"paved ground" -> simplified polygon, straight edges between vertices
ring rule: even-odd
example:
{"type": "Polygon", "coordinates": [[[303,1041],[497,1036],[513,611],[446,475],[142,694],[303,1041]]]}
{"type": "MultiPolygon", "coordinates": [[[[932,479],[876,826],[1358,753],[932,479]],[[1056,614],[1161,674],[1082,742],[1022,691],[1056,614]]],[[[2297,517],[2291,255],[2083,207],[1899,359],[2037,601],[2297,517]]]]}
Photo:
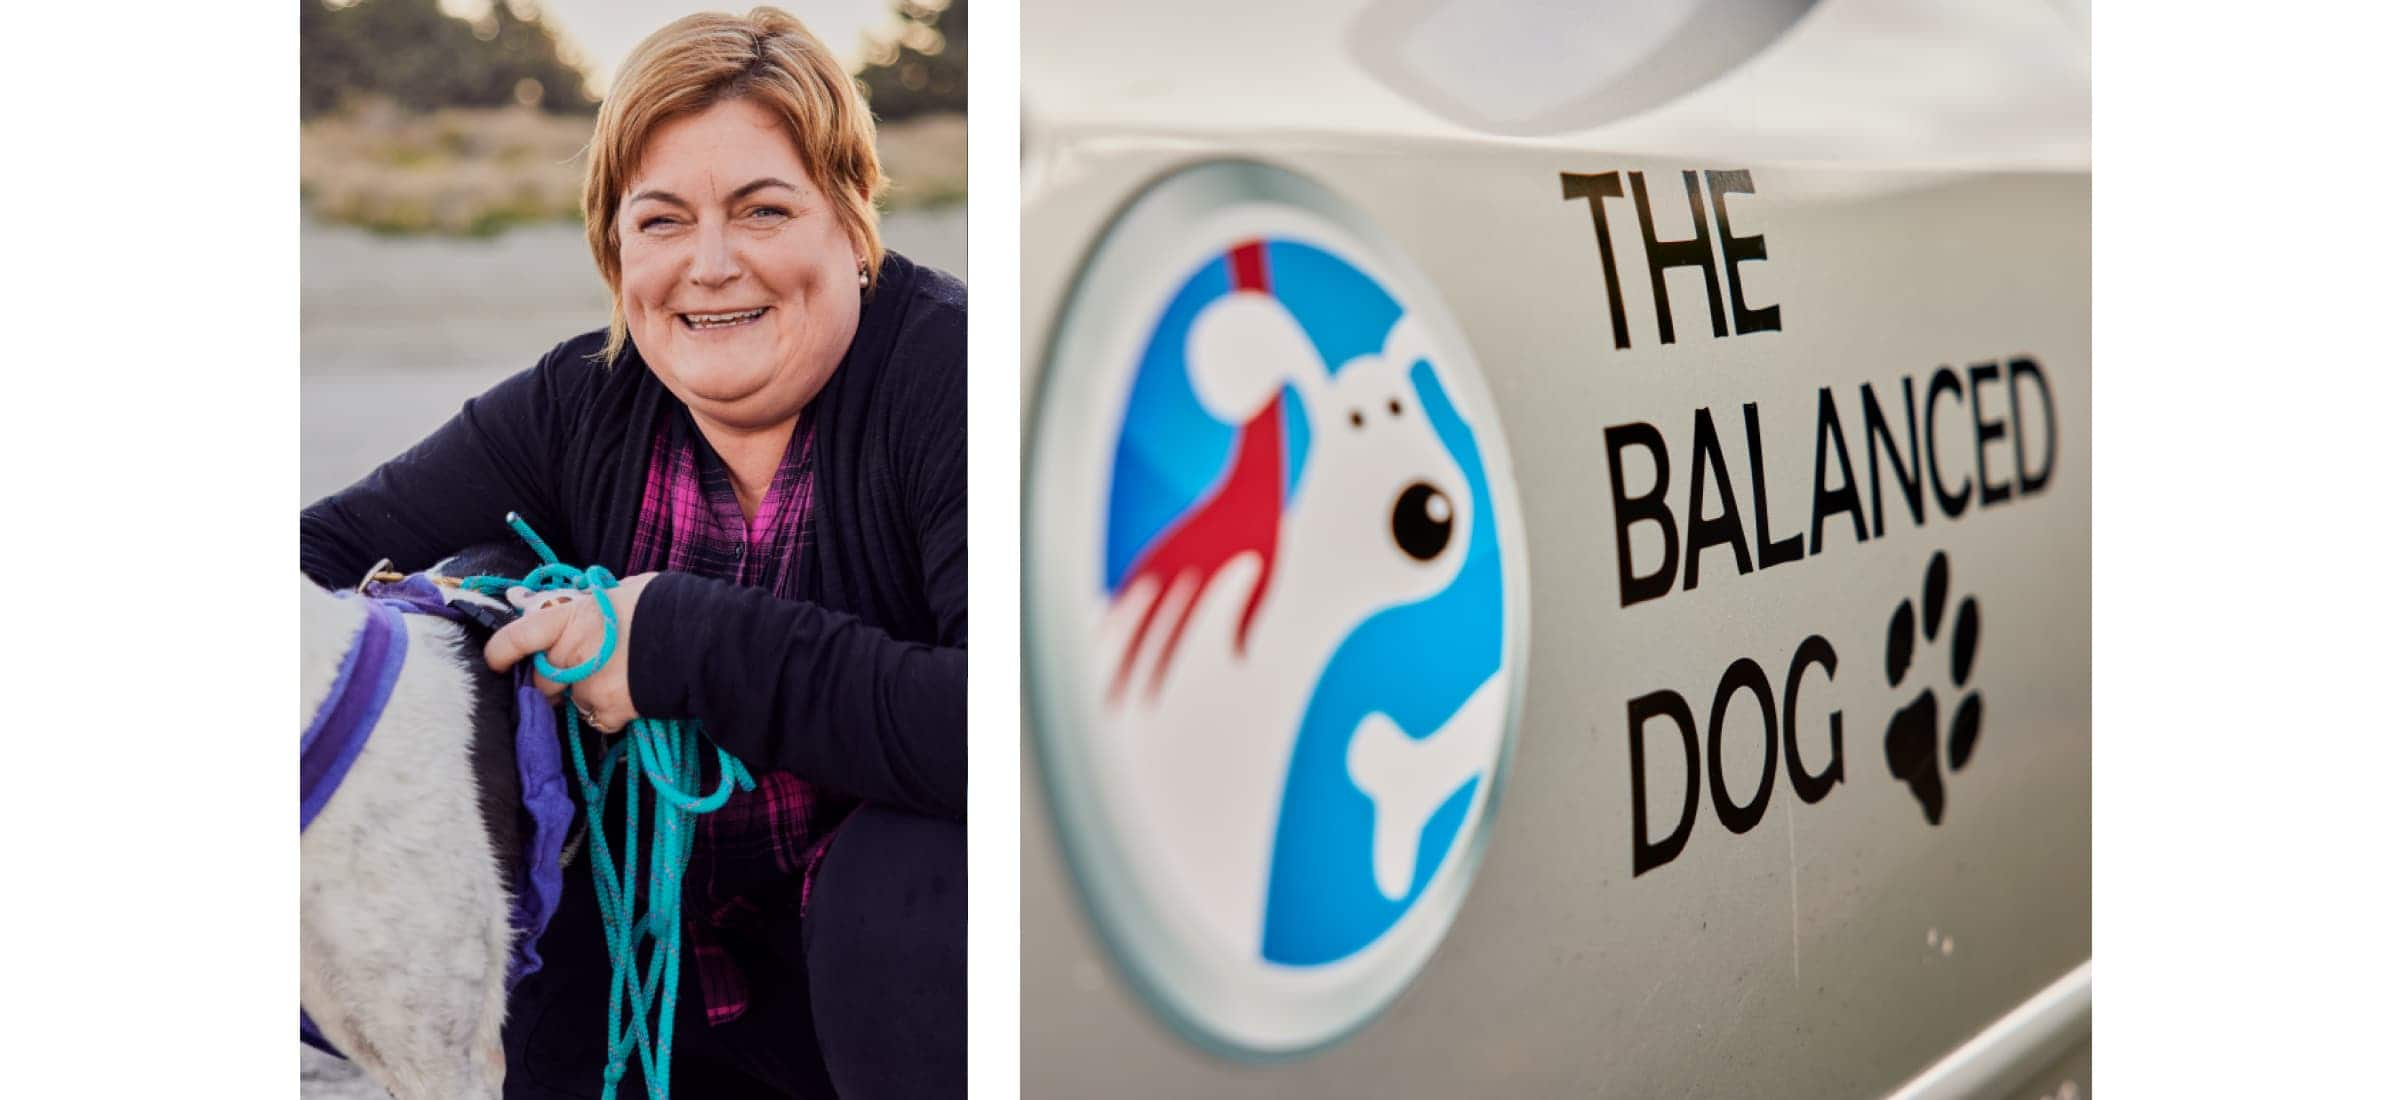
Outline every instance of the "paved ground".
{"type": "MultiPolygon", "coordinates": [[[[606,323],[608,302],[578,227],[525,228],[492,240],[391,239],[340,227],[310,226],[302,236],[302,505],[338,490],[442,424],[466,398],[532,363],[558,341],[606,323]]],[[[959,274],[965,269],[965,224],[961,208],[893,213],[883,223],[887,246],[923,263],[959,274]]],[[[384,1100],[384,1094],[349,1064],[300,1047],[303,1100],[384,1100]]]]}

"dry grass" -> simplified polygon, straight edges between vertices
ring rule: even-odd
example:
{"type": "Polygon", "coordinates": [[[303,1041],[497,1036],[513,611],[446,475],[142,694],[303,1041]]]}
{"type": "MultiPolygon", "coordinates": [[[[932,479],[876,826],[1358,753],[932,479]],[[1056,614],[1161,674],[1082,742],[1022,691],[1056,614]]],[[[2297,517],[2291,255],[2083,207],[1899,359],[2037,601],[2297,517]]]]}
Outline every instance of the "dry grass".
{"type": "MultiPolygon", "coordinates": [[[[313,216],[386,234],[488,236],[522,224],[578,221],[584,149],[591,120],[521,109],[451,110],[415,115],[377,104],[345,114],[321,117],[302,125],[301,182],[303,200],[313,216]]],[[[884,126],[879,133],[884,166],[892,181],[883,206],[895,208],[937,206],[965,199],[965,123],[961,115],[940,115],[884,126]]]]}
{"type": "Polygon", "coordinates": [[[886,208],[918,208],[960,203],[966,200],[966,118],[960,114],[938,114],[918,117],[894,124],[885,124],[878,130],[878,148],[884,172],[891,180],[881,204],[886,208]]]}
{"type": "Polygon", "coordinates": [[[301,194],[315,217],[393,234],[491,235],[518,224],[578,218],[582,150],[591,126],[587,119],[548,115],[525,109],[449,110],[416,116],[381,104],[343,115],[325,116],[302,125],[301,194]]]}

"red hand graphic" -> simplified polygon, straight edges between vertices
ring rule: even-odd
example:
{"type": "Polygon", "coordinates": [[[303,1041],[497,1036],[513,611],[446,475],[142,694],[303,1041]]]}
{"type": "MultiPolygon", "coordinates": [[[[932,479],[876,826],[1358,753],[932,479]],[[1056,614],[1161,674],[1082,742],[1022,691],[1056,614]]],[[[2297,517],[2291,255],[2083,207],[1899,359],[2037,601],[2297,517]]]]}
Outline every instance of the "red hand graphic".
{"type": "MultiPolygon", "coordinates": [[[[1117,592],[1126,596],[1141,579],[1155,579],[1154,595],[1125,647],[1108,697],[1117,702],[1126,688],[1134,664],[1175,585],[1193,575],[1196,586],[1169,624],[1148,690],[1149,699],[1158,693],[1179,641],[1207,589],[1229,561],[1244,552],[1258,553],[1262,565],[1240,619],[1234,643],[1242,655],[1247,635],[1271,578],[1283,501],[1285,455],[1281,420],[1284,394],[1279,393],[1240,426],[1228,474],[1200,504],[1146,550],[1134,564],[1117,592]]],[[[1261,240],[1248,240],[1229,250],[1233,293],[1271,294],[1265,249],[1261,240]]]]}
{"type": "Polygon", "coordinates": [[[1239,621],[1236,643],[1242,654],[1246,636],[1269,583],[1275,558],[1284,482],[1282,432],[1283,395],[1278,395],[1241,427],[1229,473],[1197,508],[1186,515],[1135,562],[1118,592],[1125,595],[1143,578],[1156,580],[1154,594],[1124,650],[1109,696],[1117,701],[1125,689],[1134,664],[1176,583],[1192,575],[1197,586],[1170,622],[1148,691],[1150,697],[1159,690],[1181,636],[1206,590],[1228,562],[1243,552],[1258,553],[1262,565],[1239,621]]]}

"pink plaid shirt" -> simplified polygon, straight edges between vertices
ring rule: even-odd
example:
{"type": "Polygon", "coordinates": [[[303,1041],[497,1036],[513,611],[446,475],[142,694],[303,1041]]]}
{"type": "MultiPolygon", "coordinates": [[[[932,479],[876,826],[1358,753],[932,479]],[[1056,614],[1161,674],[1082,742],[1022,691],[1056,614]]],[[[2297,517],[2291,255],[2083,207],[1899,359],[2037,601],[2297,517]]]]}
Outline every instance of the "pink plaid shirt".
{"type": "MultiPolygon", "coordinates": [[[[744,518],[727,469],[689,425],[668,419],[655,436],[629,560],[632,572],[676,571],[764,589],[783,599],[796,599],[800,562],[809,538],[813,496],[813,417],[803,415],[753,521],[744,518]]],[[[836,830],[856,804],[854,799],[821,789],[784,770],[759,773],[755,791],[734,794],[722,808],[700,818],[684,898],[690,945],[710,1026],[740,1018],[749,1003],[746,979],[718,932],[756,924],[765,914],[755,896],[796,876],[801,917],[809,898],[814,875],[836,830]]]]}

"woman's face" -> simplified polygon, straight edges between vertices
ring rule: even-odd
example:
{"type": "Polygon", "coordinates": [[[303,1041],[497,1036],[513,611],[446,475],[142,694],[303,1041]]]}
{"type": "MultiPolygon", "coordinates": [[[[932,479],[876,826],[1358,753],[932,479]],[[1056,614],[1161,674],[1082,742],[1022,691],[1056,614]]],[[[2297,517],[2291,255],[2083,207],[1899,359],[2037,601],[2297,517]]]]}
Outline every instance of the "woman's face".
{"type": "Polygon", "coordinates": [[[762,429],[793,419],[821,389],[853,340],[860,307],[857,251],[827,198],[816,188],[778,118],[746,99],[732,99],[664,124],[651,135],[617,216],[623,310],[630,333],[647,364],[666,387],[701,417],[733,428],[762,429]]]}

